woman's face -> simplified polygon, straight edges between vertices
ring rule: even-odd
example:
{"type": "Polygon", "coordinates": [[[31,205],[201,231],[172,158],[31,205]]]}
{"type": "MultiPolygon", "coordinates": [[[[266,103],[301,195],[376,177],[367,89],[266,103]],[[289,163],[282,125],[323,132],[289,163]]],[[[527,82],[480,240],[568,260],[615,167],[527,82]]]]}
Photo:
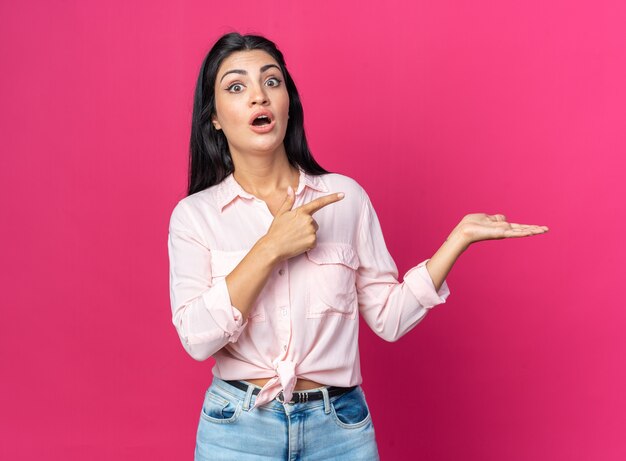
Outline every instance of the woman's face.
{"type": "Polygon", "coordinates": [[[212,122],[216,128],[222,130],[227,139],[231,153],[254,152],[273,152],[282,147],[288,123],[289,99],[283,75],[277,62],[267,52],[260,50],[247,50],[233,53],[223,60],[218,70],[215,86],[215,98],[216,112],[212,117],[212,122]],[[270,123],[266,120],[260,119],[253,123],[253,119],[261,111],[266,112],[270,123]]]}

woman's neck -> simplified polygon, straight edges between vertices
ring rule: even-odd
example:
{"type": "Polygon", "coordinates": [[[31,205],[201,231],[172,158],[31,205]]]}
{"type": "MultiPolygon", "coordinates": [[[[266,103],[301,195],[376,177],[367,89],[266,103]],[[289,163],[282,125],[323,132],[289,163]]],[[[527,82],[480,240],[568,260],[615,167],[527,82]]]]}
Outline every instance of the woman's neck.
{"type": "Polygon", "coordinates": [[[277,193],[284,194],[290,184],[295,191],[298,186],[299,180],[299,170],[289,164],[286,155],[274,159],[262,158],[246,158],[245,160],[233,158],[234,168],[234,178],[241,186],[245,191],[259,198],[269,197],[277,193]]]}

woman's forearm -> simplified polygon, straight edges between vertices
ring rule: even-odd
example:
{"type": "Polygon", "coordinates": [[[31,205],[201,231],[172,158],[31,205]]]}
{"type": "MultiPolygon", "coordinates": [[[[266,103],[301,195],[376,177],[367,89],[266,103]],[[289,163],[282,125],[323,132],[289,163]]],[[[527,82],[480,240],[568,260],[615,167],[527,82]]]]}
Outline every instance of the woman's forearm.
{"type": "Polygon", "coordinates": [[[279,261],[273,248],[266,243],[266,239],[264,237],[258,240],[250,251],[234,269],[225,278],[232,304],[235,307],[242,313],[245,322],[252,308],[254,303],[267,282],[270,274],[274,267],[279,261]]]}
{"type": "Polygon", "coordinates": [[[469,246],[466,239],[462,236],[460,232],[455,229],[437,251],[426,264],[426,266],[437,292],[440,288],[457,259],[469,246]]]}

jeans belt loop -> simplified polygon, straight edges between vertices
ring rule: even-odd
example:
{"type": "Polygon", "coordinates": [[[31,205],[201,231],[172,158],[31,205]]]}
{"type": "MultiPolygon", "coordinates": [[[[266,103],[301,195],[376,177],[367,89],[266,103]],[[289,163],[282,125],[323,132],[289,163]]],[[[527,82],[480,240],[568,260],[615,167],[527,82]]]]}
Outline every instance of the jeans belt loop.
{"type": "Polygon", "coordinates": [[[330,414],[331,410],[330,409],[330,399],[329,394],[327,388],[324,387],[320,389],[323,395],[324,406],[324,410],[325,414],[330,414]]]}
{"type": "Polygon", "coordinates": [[[248,412],[250,405],[254,389],[253,385],[249,384],[246,392],[246,396],[244,398],[243,409],[248,412]]]}

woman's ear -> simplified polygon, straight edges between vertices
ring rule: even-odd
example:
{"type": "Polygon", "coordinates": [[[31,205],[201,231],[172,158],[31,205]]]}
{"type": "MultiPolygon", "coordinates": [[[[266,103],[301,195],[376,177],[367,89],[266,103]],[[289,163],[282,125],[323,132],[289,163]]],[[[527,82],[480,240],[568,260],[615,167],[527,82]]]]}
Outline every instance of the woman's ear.
{"type": "Polygon", "coordinates": [[[216,130],[221,130],[221,126],[218,121],[217,121],[215,116],[212,116],[211,118],[211,122],[216,130]]]}

